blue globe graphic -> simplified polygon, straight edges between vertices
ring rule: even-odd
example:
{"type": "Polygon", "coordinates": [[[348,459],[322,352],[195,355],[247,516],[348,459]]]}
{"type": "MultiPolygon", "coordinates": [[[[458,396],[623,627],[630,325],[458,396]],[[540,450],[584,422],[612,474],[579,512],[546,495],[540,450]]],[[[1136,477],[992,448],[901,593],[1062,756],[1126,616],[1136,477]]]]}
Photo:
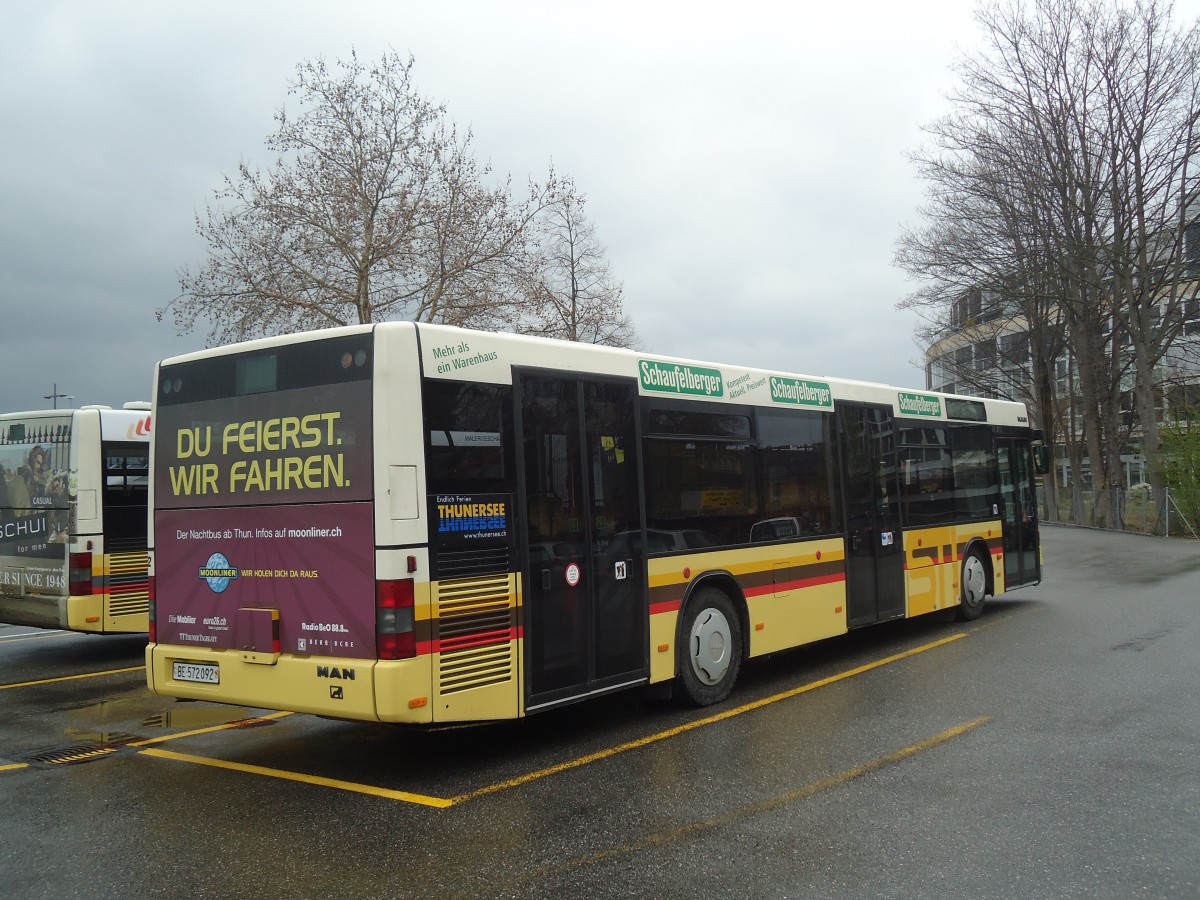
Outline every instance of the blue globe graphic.
{"type": "MultiPolygon", "coordinates": [[[[226,590],[231,580],[229,577],[225,576],[218,577],[206,576],[206,580],[211,590],[215,593],[220,593],[226,590]]],[[[211,554],[206,564],[205,568],[210,569],[226,569],[230,567],[229,560],[220,552],[211,554]]]]}

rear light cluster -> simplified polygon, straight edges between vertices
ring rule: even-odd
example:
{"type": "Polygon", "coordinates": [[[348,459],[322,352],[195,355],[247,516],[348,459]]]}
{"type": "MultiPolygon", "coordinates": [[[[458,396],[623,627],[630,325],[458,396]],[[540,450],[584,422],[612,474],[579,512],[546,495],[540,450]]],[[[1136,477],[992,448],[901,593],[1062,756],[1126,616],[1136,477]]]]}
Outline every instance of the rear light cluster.
{"type": "Polygon", "coordinates": [[[376,581],[376,614],[377,658],[382,659],[404,659],[416,657],[416,642],[414,616],[414,581],[411,579],[376,581]]]}
{"type": "Polygon", "coordinates": [[[72,552],[69,556],[69,593],[73,596],[84,596],[93,594],[92,565],[92,552],[72,552]]]}

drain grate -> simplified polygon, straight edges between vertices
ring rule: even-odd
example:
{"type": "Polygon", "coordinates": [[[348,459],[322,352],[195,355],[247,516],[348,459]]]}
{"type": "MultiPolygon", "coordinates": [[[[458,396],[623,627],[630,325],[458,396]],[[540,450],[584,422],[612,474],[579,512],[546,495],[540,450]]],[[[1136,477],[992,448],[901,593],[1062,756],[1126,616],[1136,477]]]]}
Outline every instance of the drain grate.
{"type": "Polygon", "coordinates": [[[24,757],[25,761],[41,763],[48,765],[66,765],[87,762],[102,758],[118,751],[119,747],[104,744],[88,743],[59,748],[52,748],[33,752],[24,757]]]}
{"type": "Polygon", "coordinates": [[[31,752],[23,757],[24,761],[51,766],[70,765],[88,762],[104,758],[118,752],[127,744],[138,739],[135,735],[115,733],[106,736],[106,740],[82,742],[66,746],[47,748],[31,752]]]}

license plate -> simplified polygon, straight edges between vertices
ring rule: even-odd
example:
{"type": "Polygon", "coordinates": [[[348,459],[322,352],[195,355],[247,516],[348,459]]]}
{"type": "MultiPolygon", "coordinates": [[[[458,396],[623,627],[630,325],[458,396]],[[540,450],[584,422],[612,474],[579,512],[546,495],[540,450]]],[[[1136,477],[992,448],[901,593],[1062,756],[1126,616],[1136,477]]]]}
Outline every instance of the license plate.
{"type": "Polygon", "coordinates": [[[172,676],[174,680],[212,684],[219,684],[219,666],[215,664],[206,664],[175,661],[173,665],[173,671],[172,676]]]}

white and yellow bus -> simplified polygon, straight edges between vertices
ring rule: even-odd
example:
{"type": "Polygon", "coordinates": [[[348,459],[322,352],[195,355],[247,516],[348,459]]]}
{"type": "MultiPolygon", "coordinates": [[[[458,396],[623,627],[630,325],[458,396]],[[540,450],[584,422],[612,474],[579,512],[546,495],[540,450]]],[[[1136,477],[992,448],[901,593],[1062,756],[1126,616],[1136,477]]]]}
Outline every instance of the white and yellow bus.
{"type": "Polygon", "coordinates": [[[152,476],[152,616],[146,675],[154,693],[351,719],[426,724],[515,718],[619,689],[670,683],[683,698],[702,706],[728,697],[744,660],[842,634],[873,623],[954,609],[967,619],[978,615],[985,598],[1040,581],[1034,442],[1024,405],[671,358],[609,348],[411,323],[384,323],[253,341],[165,360],[157,367],[152,476]]]}
{"type": "Polygon", "coordinates": [[[147,633],[148,625],[147,501],[149,481],[150,402],[138,402],[117,410],[101,406],[0,414],[0,622],[94,633],[147,633]]]}

